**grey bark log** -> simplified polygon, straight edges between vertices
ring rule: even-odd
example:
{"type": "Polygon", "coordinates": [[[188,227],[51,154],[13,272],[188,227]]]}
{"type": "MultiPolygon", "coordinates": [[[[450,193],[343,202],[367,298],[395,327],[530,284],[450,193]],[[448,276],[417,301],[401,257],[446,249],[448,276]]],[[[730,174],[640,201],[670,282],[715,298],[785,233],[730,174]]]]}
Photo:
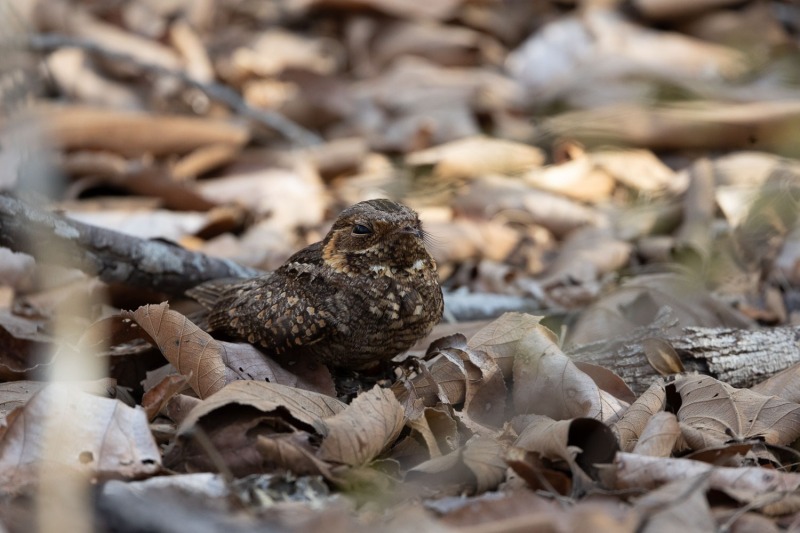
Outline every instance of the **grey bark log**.
{"type": "Polygon", "coordinates": [[[578,347],[568,351],[575,360],[598,364],[614,371],[637,393],[643,392],[658,375],[648,362],[640,342],[647,337],[659,337],[670,343],[679,355],[686,370],[699,372],[709,375],[736,387],[749,387],[795,364],[800,362],[800,328],[786,327],[751,330],[729,328],[685,327],[677,335],[664,335],[661,328],[652,327],[639,329],[628,339],[616,342],[595,343],[578,347]]]}
{"type": "Polygon", "coordinates": [[[14,251],[32,254],[37,260],[80,269],[109,283],[119,283],[163,292],[174,295],[205,281],[226,277],[251,277],[264,273],[228,260],[215,258],[189,251],[179,246],[159,241],[141,239],[114,231],[85,224],[35,208],[9,195],[0,195],[0,244],[14,251]]]}

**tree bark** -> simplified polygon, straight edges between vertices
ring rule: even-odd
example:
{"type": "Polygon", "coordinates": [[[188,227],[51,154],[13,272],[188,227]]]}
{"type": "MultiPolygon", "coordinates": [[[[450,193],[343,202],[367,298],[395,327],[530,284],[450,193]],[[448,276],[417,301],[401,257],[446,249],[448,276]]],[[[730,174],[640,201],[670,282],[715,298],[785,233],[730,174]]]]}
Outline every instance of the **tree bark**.
{"type": "Polygon", "coordinates": [[[146,240],[114,231],[89,225],[35,208],[11,196],[0,194],[0,245],[32,255],[39,261],[77,268],[108,283],[119,283],[159,291],[172,295],[181,294],[187,289],[208,280],[229,277],[251,277],[264,273],[255,269],[245,267],[229,260],[209,257],[204,254],[189,251],[177,245],[155,240],[146,240]]]}
{"type": "Polygon", "coordinates": [[[709,375],[736,387],[749,387],[795,364],[800,362],[800,327],[785,327],[750,330],[731,328],[685,327],[678,335],[664,335],[661,328],[652,327],[639,329],[628,339],[616,342],[594,343],[578,347],[568,352],[574,359],[603,366],[614,371],[637,393],[642,393],[659,374],[649,364],[642,347],[642,341],[649,337],[661,338],[671,344],[678,354],[687,371],[696,371],[709,375]]]}

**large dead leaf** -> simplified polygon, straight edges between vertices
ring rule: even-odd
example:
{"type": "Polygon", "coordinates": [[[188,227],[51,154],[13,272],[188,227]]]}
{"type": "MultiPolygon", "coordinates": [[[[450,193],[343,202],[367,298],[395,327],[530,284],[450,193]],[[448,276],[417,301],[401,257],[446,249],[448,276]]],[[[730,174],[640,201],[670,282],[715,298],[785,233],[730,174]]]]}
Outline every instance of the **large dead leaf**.
{"type": "Polygon", "coordinates": [[[32,397],[25,406],[13,410],[6,419],[7,428],[0,443],[0,480],[5,491],[13,491],[33,482],[43,463],[52,462],[85,473],[95,479],[139,477],[156,473],[161,467],[161,456],[150,431],[143,409],[127,407],[119,401],[91,395],[67,385],[50,385],[32,397]],[[59,444],[55,455],[45,455],[45,436],[52,431],[59,431],[59,444]]]}
{"type": "Polygon", "coordinates": [[[447,405],[456,405],[463,402],[466,394],[466,381],[460,367],[446,358],[442,357],[432,362],[430,369],[426,366],[420,367],[420,374],[410,382],[398,381],[392,387],[399,401],[405,405],[419,398],[425,406],[433,406],[440,402],[447,405]]]}
{"type": "MultiPolygon", "coordinates": [[[[24,406],[32,397],[48,386],[47,382],[39,381],[14,381],[0,384],[0,435],[2,435],[5,417],[16,408],[24,406]]],[[[109,397],[115,386],[115,380],[108,378],[88,382],[74,383],[72,384],[84,392],[103,397],[109,397]]]]}
{"type": "Polygon", "coordinates": [[[237,476],[269,472],[281,469],[296,469],[299,473],[319,474],[322,470],[301,455],[311,453],[318,445],[320,437],[328,433],[323,419],[345,410],[346,406],[333,398],[324,395],[271,383],[256,381],[236,381],[197,405],[183,419],[178,429],[177,443],[165,457],[165,461],[171,468],[181,470],[215,470],[215,460],[220,460],[237,476]],[[210,456],[209,445],[216,451],[210,456]]]}
{"type": "Polygon", "coordinates": [[[135,321],[147,335],[147,339],[154,343],[170,363],[187,379],[189,384],[200,398],[206,398],[220,390],[227,384],[237,380],[256,380],[332,392],[332,384],[309,382],[310,375],[299,378],[286,370],[250,344],[218,341],[199,328],[183,315],[170,309],[167,303],[157,305],[144,306],[133,312],[123,312],[122,316],[135,321]]]}
{"type": "Polygon", "coordinates": [[[792,402],[800,403],[800,364],[796,364],[788,368],[753,386],[751,391],[768,396],[778,396],[792,402]]]}
{"type": "Polygon", "coordinates": [[[619,420],[613,424],[612,429],[618,437],[621,450],[626,451],[632,450],[650,419],[655,414],[663,410],[666,403],[666,392],[663,382],[657,381],[650,386],[625,412],[619,420]]]}
{"type": "Polygon", "coordinates": [[[590,417],[605,421],[615,419],[623,408],[619,401],[610,394],[598,388],[597,384],[587,375],[579,370],[571,359],[562,352],[557,343],[554,335],[543,327],[538,327],[529,332],[521,341],[516,352],[513,365],[514,387],[512,393],[514,408],[517,413],[532,413],[545,415],[557,420],[579,417],[590,417]]]}
{"type": "Polygon", "coordinates": [[[471,439],[461,448],[449,454],[431,459],[416,466],[407,473],[406,480],[437,488],[448,487],[459,492],[466,490],[482,492],[494,488],[503,480],[507,466],[503,459],[505,450],[505,446],[497,441],[486,437],[475,436],[471,439]]]}
{"type": "Polygon", "coordinates": [[[187,152],[200,146],[214,144],[243,145],[249,140],[249,133],[245,127],[228,122],[204,118],[180,116],[165,116],[146,113],[82,107],[61,107],[47,109],[47,120],[42,122],[63,149],[82,149],[105,150],[129,156],[140,156],[145,153],[156,154],[170,154],[187,152]]]}
{"type": "Polygon", "coordinates": [[[605,171],[593,165],[589,157],[582,155],[581,156],[561,164],[533,170],[526,173],[523,179],[533,187],[561,195],[574,200],[589,203],[598,203],[608,200],[613,190],[615,184],[613,178],[605,171]]]}
{"type": "Polygon", "coordinates": [[[662,411],[654,414],[648,421],[635,446],[632,451],[639,454],[662,457],[669,457],[672,453],[676,443],[681,436],[681,432],[677,419],[674,414],[662,411]]]}
{"type": "Polygon", "coordinates": [[[454,335],[439,340],[431,345],[431,353],[440,355],[449,361],[459,369],[464,380],[465,388],[463,412],[471,419],[480,424],[499,427],[504,422],[507,391],[500,368],[497,361],[483,351],[471,349],[467,346],[465,338],[461,335],[454,335]]]}
{"type": "Polygon", "coordinates": [[[721,445],[731,441],[741,441],[754,438],[763,438],[768,444],[785,445],[791,443],[800,436],[800,405],[775,396],[765,396],[747,389],[738,389],[708,376],[690,376],[679,378],[674,385],[681,397],[681,406],[677,414],[684,436],[691,447],[695,449],[721,445]]]}
{"type": "Polygon", "coordinates": [[[351,466],[362,466],[372,460],[396,439],[404,424],[404,410],[391,391],[375,386],[373,389],[357,396],[349,406],[339,413],[325,420],[326,435],[317,455],[323,460],[351,466]]]}
{"type": "Polygon", "coordinates": [[[424,443],[430,458],[437,457],[454,451],[459,446],[459,435],[456,421],[442,408],[425,407],[415,416],[408,418],[407,424],[412,430],[412,435],[416,434],[424,443]]]}
{"type": "Polygon", "coordinates": [[[706,463],[689,459],[667,458],[660,458],[620,452],[616,457],[613,468],[604,472],[604,479],[609,486],[619,490],[650,490],[670,482],[702,475],[708,476],[710,488],[722,491],[740,501],[756,501],[767,493],[771,496],[773,504],[782,499],[792,505],[793,509],[797,510],[797,502],[793,494],[800,486],[800,474],[767,469],[759,467],[716,467],[706,463]]]}
{"type": "Polygon", "coordinates": [[[746,328],[751,324],[745,317],[715,299],[696,279],[671,273],[641,275],[627,280],[618,288],[606,294],[582,311],[578,319],[569,332],[566,345],[579,345],[627,336],[636,327],[652,324],[663,307],[668,306],[676,319],[676,325],[666,330],[663,334],[678,333],[681,326],[702,326],[711,327],[724,326],[746,328]]]}
{"type": "Polygon", "coordinates": [[[345,410],[346,405],[330,396],[276,384],[257,381],[234,381],[216,394],[208,398],[196,407],[182,423],[181,430],[189,428],[203,417],[227,405],[238,405],[249,406],[266,413],[275,411],[287,413],[292,420],[316,428],[322,428],[321,421],[345,410]]]}
{"type": "Polygon", "coordinates": [[[513,446],[537,453],[543,457],[553,460],[564,460],[570,467],[574,476],[586,475],[596,477],[596,465],[611,463],[618,449],[615,437],[607,425],[593,419],[584,418],[557,421],[542,415],[527,415],[514,422],[515,426],[525,424],[513,446]]]}
{"type": "Polygon", "coordinates": [[[469,178],[492,174],[517,174],[535,167],[539,167],[545,161],[541,149],[520,143],[480,136],[466,138],[409,154],[405,161],[410,165],[433,165],[435,174],[442,178],[469,178]]]}
{"type": "Polygon", "coordinates": [[[676,480],[656,489],[637,500],[635,506],[644,516],[647,527],[646,531],[682,531],[711,532],[716,531],[716,525],[713,519],[706,495],[708,488],[708,476],[702,474],[692,478],[676,480]]]}
{"type": "Polygon", "coordinates": [[[216,341],[181,314],[170,310],[167,302],[159,305],[144,306],[133,312],[123,312],[122,315],[135,321],[146,333],[166,358],[179,372],[187,377],[192,388],[200,398],[205,398],[222,389],[226,383],[225,370],[216,341]]]}
{"type": "Polygon", "coordinates": [[[556,343],[555,335],[545,327],[539,324],[543,317],[519,313],[506,313],[481,329],[470,338],[467,344],[472,349],[484,351],[496,360],[506,378],[511,378],[515,355],[521,350],[531,332],[535,331],[556,343]]]}

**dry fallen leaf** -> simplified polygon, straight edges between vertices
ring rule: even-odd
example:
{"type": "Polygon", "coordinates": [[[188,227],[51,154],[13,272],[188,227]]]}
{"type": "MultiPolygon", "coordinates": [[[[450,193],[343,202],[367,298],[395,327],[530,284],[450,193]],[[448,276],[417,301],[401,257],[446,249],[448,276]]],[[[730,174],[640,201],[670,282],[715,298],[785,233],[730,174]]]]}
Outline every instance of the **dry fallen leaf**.
{"type": "Polygon", "coordinates": [[[459,493],[465,490],[482,492],[494,488],[503,480],[507,466],[503,459],[505,446],[496,440],[483,437],[475,436],[462,447],[450,454],[434,458],[417,465],[407,473],[406,480],[412,482],[420,482],[427,486],[454,487],[459,493]]]}
{"type": "Polygon", "coordinates": [[[201,402],[182,423],[181,430],[190,427],[203,417],[221,408],[231,404],[249,406],[267,413],[275,411],[284,412],[293,423],[300,423],[315,428],[322,428],[320,421],[344,411],[346,405],[330,396],[276,384],[257,381],[234,381],[216,394],[201,402]]]}
{"type": "Polygon", "coordinates": [[[681,431],[676,416],[672,413],[661,411],[651,416],[641,433],[638,441],[633,449],[633,453],[661,457],[670,457],[675,446],[678,440],[681,436],[681,431]]]}
{"type": "Polygon", "coordinates": [[[775,497],[772,503],[782,499],[794,504],[794,511],[798,510],[797,501],[792,500],[793,494],[800,485],[800,474],[767,469],[759,467],[716,467],[703,462],[688,459],[651,457],[647,456],[620,452],[616,456],[613,469],[604,473],[605,479],[609,486],[622,490],[633,488],[640,490],[650,490],[669,482],[701,475],[707,475],[710,488],[722,491],[729,495],[742,501],[754,500],[768,493],[775,497]]]}
{"type": "Polygon", "coordinates": [[[753,392],[767,396],[778,396],[792,402],[800,403],[800,379],[797,377],[800,372],[800,364],[796,364],[788,368],[755,385],[751,389],[753,392]]]}
{"type": "Polygon", "coordinates": [[[663,411],[666,403],[666,392],[663,382],[657,381],[650,386],[624,413],[621,418],[612,425],[612,429],[617,436],[619,441],[620,449],[627,452],[632,450],[650,419],[657,413],[663,411]]]}
{"type": "Polygon", "coordinates": [[[326,434],[317,454],[320,459],[334,463],[356,466],[361,466],[376,458],[378,454],[396,439],[404,425],[404,413],[402,407],[390,391],[376,387],[356,397],[351,404],[339,413],[325,420],[324,425],[326,434]]]}
{"type": "Polygon", "coordinates": [[[696,450],[708,447],[721,445],[731,441],[742,441],[753,438],[762,438],[769,444],[788,445],[800,436],[800,405],[775,396],[765,396],[747,389],[738,389],[708,376],[688,376],[677,379],[674,385],[676,391],[681,397],[681,406],[677,414],[684,436],[691,447],[696,450]]]}
{"type": "Polygon", "coordinates": [[[672,346],[666,340],[658,338],[647,338],[642,340],[642,347],[645,355],[649,363],[657,372],[663,376],[667,376],[684,372],[684,368],[680,357],[672,346]]]}
{"type": "Polygon", "coordinates": [[[432,165],[434,174],[443,179],[470,178],[494,174],[514,175],[530,169],[541,166],[544,161],[544,155],[540,149],[529,145],[481,136],[462,139],[424,150],[410,153],[406,157],[406,163],[413,166],[432,165]]]}
{"type": "Polygon", "coordinates": [[[408,417],[407,424],[412,429],[412,435],[417,434],[425,444],[429,458],[439,457],[455,450],[459,444],[459,436],[457,422],[442,408],[425,407],[414,417],[408,417]]]}
{"type": "Polygon", "coordinates": [[[513,446],[537,453],[542,457],[553,460],[561,459],[568,464],[573,474],[573,482],[580,486],[586,481],[586,476],[596,478],[596,465],[610,463],[619,449],[616,440],[609,427],[597,420],[586,418],[557,421],[545,416],[537,415],[527,415],[515,420],[514,426],[522,426],[513,446]]]}
{"type": "Polygon", "coordinates": [[[456,366],[461,372],[464,379],[465,387],[463,413],[475,422],[485,425],[498,427],[502,425],[505,415],[507,390],[497,361],[483,351],[471,349],[467,346],[466,339],[461,335],[454,335],[440,340],[431,345],[431,354],[439,354],[456,366]]]}
{"type": "Polygon", "coordinates": [[[291,385],[307,389],[330,393],[334,390],[329,374],[325,373],[316,378],[319,374],[304,373],[299,377],[289,372],[256,348],[249,344],[217,341],[181,314],[170,309],[167,303],[144,306],[133,312],[123,312],[122,316],[137,323],[171,364],[187,379],[189,384],[200,398],[206,398],[220,390],[227,384],[237,380],[261,380],[272,383],[291,385]]]}
{"type": "Polygon", "coordinates": [[[329,396],[286,386],[258,381],[235,381],[196,405],[183,419],[179,427],[177,444],[164,458],[169,467],[182,470],[215,468],[213,459],[209,459],[207,445],[214,446],[221,459],[237,476],[295,467],[301,472],[320,473],[320,468],[307,469],[309,462],[299,455],[304,446],[312,452],[318,444],[312,445],[305,441],[317,442],[328,432],[324,420],[345,410],[346,405],[329,396]]]}
{"type": "Polygon", "coordinates": [[[587,375],[579,370],[571,359],[564,354],[558,346],[554,335],[545,328],[539,327],[533,330],[520,342],[519,349],[515,355],[513,367],[514,388],[512,394],[515,412],[520,413],[532,413],[545,415],[557,420],[579,417],[588,417],[606,421],[615,419],[623,408],[619,401],[610,394],[598,388],[595,382],[587,375]]]}
{"type": "Polygon", "coordinates": [[[130,478],[155,474],[161,467],[161,456],[149,428],[145,412],[140,408],[129,408],[119,401],[95,396],[68,385],[49,385],[36,394],[23,406],[9,413],[6,419],[6,428],[0,443],[0,478],[4,491],[12,492],[34,483],[43,461],[51,461],[71,469],[85,473],[95,479],[130,478]],[[58,423],[63,432],[60,436],[57,456],[43,456],[45,445],[44,439],[48,424],[58,423]]]}
{"type": "Polygon", "coordinates": [[[702,473],[698,476],[672,481],[639,498],[634,505],[644,516],[648,530],[653,531],[663,530],[686,531],[716,531],[716,526],[706,496],[709,487],[708,476],[702,473]]]}

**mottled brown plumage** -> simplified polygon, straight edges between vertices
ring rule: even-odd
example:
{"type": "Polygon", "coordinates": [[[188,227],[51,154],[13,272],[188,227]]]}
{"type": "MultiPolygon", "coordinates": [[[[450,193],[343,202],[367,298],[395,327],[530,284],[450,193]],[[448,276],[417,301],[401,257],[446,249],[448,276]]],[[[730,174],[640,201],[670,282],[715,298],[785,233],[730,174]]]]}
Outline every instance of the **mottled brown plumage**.
{"type": "Polygon", "coordinates": [[[443,301],[434,261],[424,246],[424,234],[417,214],[407,207],[389,200],[382,199],[358,203],[343,211],[323,240],[297,252],[271,275],[242,281],[215,281],[198,286],[187,293],[209,309],[209,325],[212,330],[262,347],[285,360],[312,357],[332,366],[356,369],[367,367],[403,352],[428,333],[442,317],[443,301]]]}

